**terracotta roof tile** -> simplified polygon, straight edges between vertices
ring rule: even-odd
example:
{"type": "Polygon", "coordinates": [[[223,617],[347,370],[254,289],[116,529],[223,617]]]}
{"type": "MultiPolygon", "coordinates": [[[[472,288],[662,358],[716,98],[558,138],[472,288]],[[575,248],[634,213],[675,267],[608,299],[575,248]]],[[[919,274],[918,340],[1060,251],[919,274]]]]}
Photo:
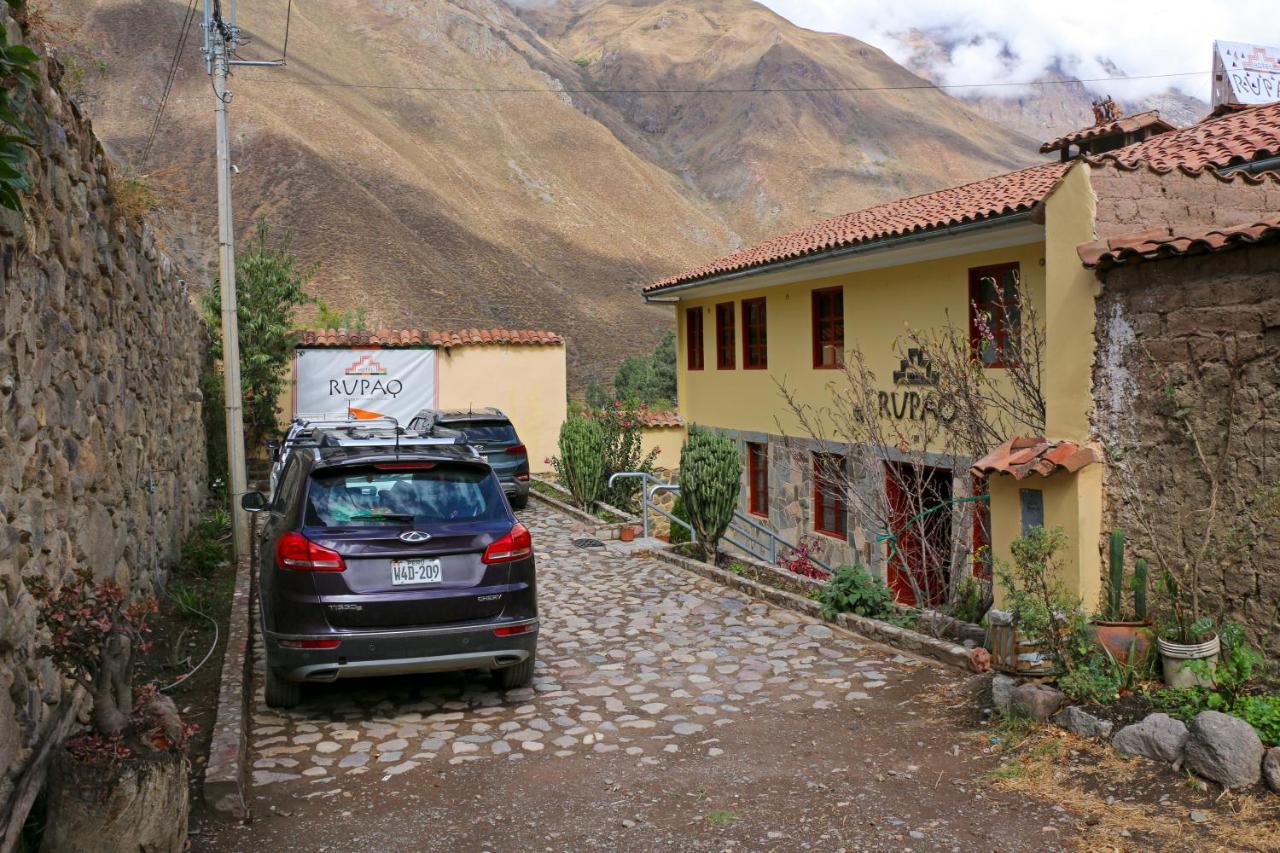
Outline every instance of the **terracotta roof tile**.
{"type": "Polygon", "coordinates": [[[833,218],[716,260],[706,265],[649,285],[644,291],[653,292],[677,284],[796,258],[862,243],[992,218],[997,216],[1029,210],[1048,195],[1071,164],[1048,163],[927,194],[897,200],[833,218]]]}
{"type": "Polygon", "coordinates": [[[1084,243],[1076,248],[1085,267],[1106,269],[1123,263],[1221,251],[1255,243],[1280,241],[1280,215],[1250,224],[1227,227],[1160,227],[1121,235],[1106,239],[1084,243]]]}
{"type": "Polygon", "coordinates": [[[1228,112],[1180,130],[1157,135],[1141,143],[1087,157],[1090,162],[1099,163],[1108,162],[1130,169],[1146,166],[1157,172],[1167,172],[1176,168],[1194,174],[1211,167],[1217,169],[1265,157],[1280,156],[1280,102],[1228,112]]]}
{"type": "Polygon", "coordinates": [[[1051,442],[1040,436],[1011,438],[974,463],[970,470],[973,474],[984,477],[996,474],[1009,474],[1019,481],[1035,473],[1047,477],[1061,470],[1075,472],[1088,465],[1101,460],[1096,451],[1089,447],[1082,447],[1071,441],[1051,442]]]}
{"type": "Polygon", "coordinates": [[[1161,119],[1157,110],[1153,110],[1122,117],[1114,121],[1081,129],[1043,144],[1039,149],[1041,153],[1048,153],[1066,148],[1067,146],[1118,133],[1131,133],[1150,128],[1160,133],[1176,130],[1175,126],[1161,119]]]}
{"type": "Polygon", "coordinates": [[[639,414],[638,418],[644,426],[656,428],[675,427],[683,427],[685,423],[679,412],[674,410],[664,411],[656,411],[646,409],[639,414]]]}
{"type": "Polygon", "coordinates": [[[360,330],[323,329],[319,330],[303,330],[298,333],[298,345],[305,347],[342,347],[375,346],[391,347],[434,346],[446,349],[457,346],[486,345],[564,345],[564,338],[558,334],[543,330],[469,329],[454,331],[432,331],[417,329],[389,330],[385,329],[376,331],[360,330]]]}

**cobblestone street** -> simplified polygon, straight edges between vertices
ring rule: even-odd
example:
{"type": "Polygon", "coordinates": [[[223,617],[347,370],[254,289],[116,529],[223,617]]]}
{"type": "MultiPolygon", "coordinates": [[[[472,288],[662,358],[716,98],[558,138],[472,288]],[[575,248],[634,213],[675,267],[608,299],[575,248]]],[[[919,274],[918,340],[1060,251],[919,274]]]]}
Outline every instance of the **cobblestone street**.
{"type": "MultiPolygon", "coordinates": [[[[253,824],[204,838],[221,849],[318,849],[357,849],[336,840],[368,831],[370,846],[397,844],[408,849],[506,849],[541,841],[558,848],[597,843],[608,848],[612,832],[639,832],[625,843],[643,847],[698,846],[682,826],[691,821],[705,831],[706,815],[722,811],[737,823],[743,797],[766,795],[770,785],[788,780],[755,840],[777,845],[802,839],[830,848],[865,835],[885,841],[988,839],[993,827],[963,825],[937,804],[957,796],[953,785],[920,800],[926,811],[912,819],[908,802],[892,803],[895,785],[914,791],[954,774],[932,767],[938,760],[959,765],[956,733],[939,750],[926,747],[939,733],[915,697],[937,694],[958,675],[786,610],[776,609],[658,561],[603,547],[578,547],[576,523],[535,503],[522,516],[535,535],[543,625],[534,687],[502,693],[485,673],[342,682],[310,687],[301,706],[288,712],[268,709],[262,701],[260,653],[250,737],[253,824]],[[602,816],[597,805],[632,784],[660,795],[650,816],[633,808],[615,821],[602,816]],[[883,814],[868,813],[849,786],[869,782],[883,787],[893,807],[883,814]],[[835,813],[785,815],[796,807],[793,794],[808,802],[832,796],[835,813]],[[475,805],[500,789],[508,791],[497,807],[475,805]],[[552,808],[549,818],[523,818],[552,808]],[[676,802],[659,808],[664,793],[676,802]]],[[[1031,819],[1039,842],[1050,816],[1031,819]]],[[[1007,816],[1000,832],[1018,832],[1007,816]]]]}

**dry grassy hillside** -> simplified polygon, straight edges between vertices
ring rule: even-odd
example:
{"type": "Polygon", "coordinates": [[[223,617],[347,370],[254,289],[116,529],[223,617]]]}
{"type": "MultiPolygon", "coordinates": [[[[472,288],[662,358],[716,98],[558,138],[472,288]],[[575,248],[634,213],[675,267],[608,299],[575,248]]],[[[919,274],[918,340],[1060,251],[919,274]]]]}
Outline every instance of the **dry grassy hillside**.
{"type": "MultiPolygon", "coordinates": [[[[372,325],[546,327],[570,337],[572,384],[609,377],[622,356],[650,347],[669,321],[669,311],[643,305],[637,293],[642,284],[786,228],[883,199],[992,173],[1028,162],[1028,143],[938,92],[619,96],[566,90],[669,87],[749,88],[875,85],[919,81],[879,52],[851,39],[802,31],[748,0],[692,4],[595,4],[580,19],[510,7],[494,0],[306,0],[294,3],[286,70],[239,69],[233,80],[234,215],[244,234],[258,215],[294,229],[296,250],[318,267],[313,290],[338,308],[367,307],[372,325]]],[[[73,83],[111,152],[150,179],[162,202],[158,217],[175,252],[197,266],[212,260],[214,226],[212,96],[192,32],[151,159],[139,162],[187,4],[174,0],[44,0],[48,32],[77,70],[73,83]]],[[[240,24],[253,41],[240,51],[245,59],[279,56],[286,0],[240,0],[240,24]]]]}

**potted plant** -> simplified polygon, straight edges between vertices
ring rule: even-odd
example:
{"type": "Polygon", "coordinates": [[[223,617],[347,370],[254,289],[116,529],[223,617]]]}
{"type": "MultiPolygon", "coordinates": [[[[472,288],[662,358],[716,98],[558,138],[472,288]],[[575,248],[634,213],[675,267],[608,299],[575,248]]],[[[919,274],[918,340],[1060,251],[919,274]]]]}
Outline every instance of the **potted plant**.
{"type": "Polygon", "coordinates": [[[1106,602],[1101,618],[1091,621],[1098,641],[1117,661],[1130,666],[1140,665],[1147,660],[1153,645],[1153,633],[1149,616],[1147,597],[1149,572],[1147,560],[1139,558],[1136,562],[1133,577],[1126,584],[1124,560],[1124,533],[1115,529],[1110,536],[1110,561],[1106,602]],[[1125,594],[1126,586],[1133,591],[1133,609],[1125,609],[1125,594]]]}
{"type": "Polygon", "coordinates": [[[1169,620],[1162,627],[1157,641],[1162,660],[1163,679],[1168,686],[1177,688],[1212,687],[1220,650],[1220,641],[1210,618],[1199,616],[1197,604],[1193,595],[1188,602],[1188,593],[1172,572],[1165,572],[1162,578],[1163,591],[1169,600],[1169,620]]]}
{"type": "Polygon", "coordinates": [[[619,539],[623,542],[630,542],[635,539],[637,532],[636,526],[631,525],[622,525],[619,530],[619,539]]]}

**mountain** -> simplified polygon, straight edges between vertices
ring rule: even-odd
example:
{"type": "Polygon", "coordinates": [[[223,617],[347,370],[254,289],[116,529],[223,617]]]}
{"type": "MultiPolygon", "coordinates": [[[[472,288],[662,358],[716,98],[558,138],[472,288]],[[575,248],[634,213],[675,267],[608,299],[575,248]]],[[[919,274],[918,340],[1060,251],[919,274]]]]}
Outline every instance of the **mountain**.
{"type": "MultiPolygon", "coordinates": [[[[1094,123],[1091,102],[1109,93],[1093,91],[1081,83],[1056,83],[1049,85],[1035,85],[1025,94],[1002,94],[1000,89],[956,90],[957,96],[986,119],[1042,141],[1056,138],[1094,123]]],[[[908,55],[904,65],[919,75],[936,83],[941,81],[961,40],[943,31],[913,29],[896,36],[908,55]]],[[[1183,127],[1196,123],[1209,113],[1209,104],[1171,88],[1161,92],[1137,98],[1124,98],[1117,93],[1116,101],[1127,115],[1157,109],[1163,118],[1176,126],[1183,127]]],[[[1072,79],[1073,73],[1065,67],[1063,60],[1057,60],[1034,79],[1041,82],[1072,79]]],[[[1103,62],[1111,76],[1124,77],[1125,71],[1113,62],[1103,62]]]]}
{"type": "MultiPolygon", "coordinates": [[[[338,309],[366,306],[371,326],[550,328],[567,334],[575,388],[594,378],[609,380],[622,357],[650,348],[670,322],[669,311],[641,303],[642,284],[809,221],[886,199],[997,173],[1035,160],[1032,140],[984,119],[966,104],[933,89],[864,91],[923,83],[880,51],[851,38],[806,32],[749,0],[703,2],[581,2],[512,7],[494,0],[310,0],[292,6],[286,68],[237,68],[231,109],[234,217],[243,239],[259,216],[294,229],[294,249],[317,270],[311,289],[338,309]]],[[[60,0],[37,16],[69,68],[66,79],[114,156],[129,166],[158,199],[154,220],[195,281],[207,280],[215,249],[213,100],[194,29],[182,57],[151,157],[140,162],[186,10],[182,0],[60,0]]],[[[239,3],[243,59],[279,58],[283,47],[286,1],[239,3]]]]}

